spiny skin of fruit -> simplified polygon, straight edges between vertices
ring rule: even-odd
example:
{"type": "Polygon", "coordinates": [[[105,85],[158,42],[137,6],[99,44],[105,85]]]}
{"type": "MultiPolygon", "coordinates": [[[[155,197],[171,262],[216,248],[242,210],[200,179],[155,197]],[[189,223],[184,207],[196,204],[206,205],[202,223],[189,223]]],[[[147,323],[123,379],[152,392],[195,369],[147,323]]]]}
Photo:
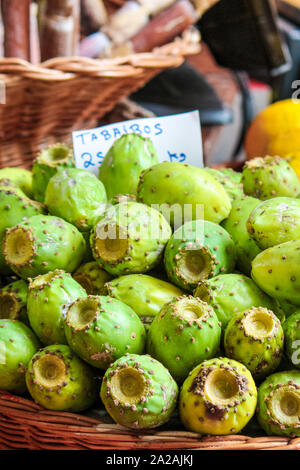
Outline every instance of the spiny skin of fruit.
{"type": "Polygon", "coordinates": [[[285,197],[277,197],[272,199],[261,202],[251,213],[247,222],[247,229],[250,236],[262,250],[264,250],[275,245],[300,238],[300,199],[296,199],[285,197]]]}
{"type": "Polygon", "coordinates": [[[180,287],[191,292],[195,289],[199,282],[204,279],[215,276],[220,273],[233,272],[236,259],[236,253],[235,246],[230,236],[224,228],[212,222],[199,220],[186,223],[175,232],[167,244],[164,256],[165,268],[170,281],[180,287]]]}
{"type": "Polygon", "coordinates": [[[27,365],[40,346],[39,341],[29,327],[28,327],[20,321],[8,319],[0,319],[0,389],[18,394],[22,394],[26,392],[25,374],[27,365]]]}
{"type": "Polygon", "coordinates": [[[37,277],[30,282],[27,304],[27,309],[30,325],[33,330],[43,345],[62,344],[67,344],[64,329],[65,310],[67,305],[79,298],[88,297],[83,287],[74,280],[70,274],[61,270],[57,270],[37,277]]]}
{"type": "Polygon", "coordinates": [[[225,331],[224,340],[224,345],[226,356],[244,364],[248,369],[256,380],[260,380],[276,370],[280,362],[283,353],[284,339],[283,330],[279,320],[273,312],[262,307],[252,307],[251,309],[237,315],[230,320],[225,331]],[[261,331],[255,322],[262,325],[263,331],[261,331]]]}
{"type": "Polygon", "coordinates": [[[136,194],[141,171],[146,169],[158,163],[158,158],[156,150],[152,142],[149,138],[145,138],[137,134],[125,134],[114,142],[105,157],[99,169],[99,178],[106,188],[108,199],[120,194],[136,194]]]}
{"type": "Polygon", "coordinates": [[[261,384],[258,390],[257,419],[260,425],[268,435],[280,435],[294,437],[300,437],[300,370],[292,370],[288,371],[278,372],[271,375],[261,384]]]}
{"type": "Polygon", "coordinates": [[[215,357],[219,350],[221,335],[221,328],[217,317],[212,308],[207,304],[199,299],[190,296],[188,297],[178,297],[165,305],[154,319],[149,329],[147,337],[147,352],[153,357],[162,363],[170,372],[172,376],[178,383],[182,383],[185,379],[190,371],[198,364],[207,359],[215,357]]]}
{"type": "Polygon", "coordinates": [[[224,331],[230,320],[237,314],[244,312],[252,307],[264,307],[273,311],[281,321],[284,317],[281,311],[274,300],[262,291],[254,282],[251,278],[241,274],[232,273],[228,274],[219,275],[213,278],[200,282],[195,291],[194,296],[199,298],[208,303],[214,310],[219,320],[222,324],[222,330],[224,331]]]}
{"type": "Polygon", "coordinates": [[[73,277],[85,290],[89,295],[103,295],[106,291],[105,287],[104,287],[107,282],[111,280],[112,276],[98,266],[97,262],[92,261],[87,263],[83,264],[73,273],[73,277]]]}
{"type": "Polygon", "coordinates": [[[168,421],[175,408],[178,394],[178,386],[166,368],[156,360],[147,355],[127,354],[117,361],[106,371],[101,388],[101,398],[107,411],[115,422],[127,427],[136,429],[153,428],[160,426],[168,421]],[[132,385],[136,381],[138,385],[134,387],[135,395],[129,394],[124,394],[120,392],[120,384],[128,377],[132,378],[132,385]]]}
{"type": "Polygon", "coordinates": [[[218,170],[213,168],[204,168],[207,172],[213,176],[216,180],[220,182],[226,191],[231,201],[232,201],[243,196],[244,192],[243,190],[243,186],[241,182],[235,182],[229,175],[218,170]]]}
{"type": "Polygon", "coordinates": [[[286,355],[291,363],[295,368],[300,369],[300,309],[293,314],[284,322],[283,327],[284,334],[285,340],[285,351],[286,355]]]}
{"type": "Polygon", "coordinates": [[[221,168],[219,171],[225,175],[229,176],[232,182],[236,184],[241,184],[242,182],[242,173],[236,171],[231,168],[221,168]]]}
{"type": "Polygon", "coordinates": [[[300,192],[300,182],[296,173],[286,160],[275,156],[267,156],[263,158],[258,157],[246,162],[243,172],[242,180],[245,194],[264,200],[270,199],[276,197],[297,197],[300,192]]]}
{"type": "Polygon", "coordinates": [[[119,204],[123,202],[137,202],[137,196],[134,194],[118,194],[114,196],[108,201],[109,206],[110,205],[114,205],[119,204]]]}
{"type": "Polygon", "coordinates": [[[29,324],[27,313],[27,305],[28,283],[23,280],[19,280],[11,283],[0,289],[0,318],[3,319],[11,318],[12,319],[19,320],[26,324],[29,324]]]}
{"type": "Polygon", "coordinates": [[[235,434],[242,430],[250,420],[254,414],[257,401],[257,392],[255,384],[251,374],[245,366],[236,361],[226,358],[213,358],[197,366],[190,374],[185,381],[181,389],[179,404],[180,417],[183,424],[189,431],[197,432],[202,434],[219,435],[235,434]],[[220,400],[220,395],[225,399],[220,400]]]}
{"type": "Polygon", "coordinates": [[[121,357],[126,353],[141,354],[144,352],[145,344],[145,330],[141,321],[134,311],[128,306],[120,301],[107,296],[88,296],[88,299],[78,299],[68,306],[65,323],[65,333],[69,346],[85,361],[96,368],[103,369],[107,369],[112,362],[121,357]],[[88,317],[84,314],[88,310],[88,317]],[[83,315],[83,320],[81,320],[81,315],[83,315]]]}
{"type": "Polygon", "coordinates": [[[191,205],[191,219],[195,220],[203,217],[202,209],[204,209],[204,219],[212,222],[219,223],[229,215],[231,208],[231,204],[230,199],[222,185],[204,169],[181,163],[173,162],[162,162],[146,170],[141,173],[138,188],[138,200],[149,205],[155,204],[162,213],[166,215],[170,213],[170,223],[177,228],[182,225],[184,218],[183,216],[185,211],[184,205],[191,205]]]}
{"type": "Polygon", "coordinates": [[[61,168],[75,168],[75,162],[73,152],[71,148],[65,144],[57,143],[46,148],[39,154],[34,162],[32,172],[32,188],[35,201],[36,200],[43,203],[45,198],[45,194],[47,186],[50,180],[57,172],[61,168]]]}
{"type": "Polygon", "coordinates": [[[237,255],[237,268],[246,275],[250,275],[251,271],[251,262],[257,255],[261,251],[254,240],[250,236],[247,230],[247,221],[252,211],[260,202],[259,200],[248,196],[243,196],[242,198],[238,198],[234,201],[232,201],[232,209],[227,219],[221,224],[231,236],[236,247],[237,255]]]}
{"type": "Polygon", "coordinates": [[[33,198],[32,183],[32,175],[31,171],[22,168],[14,167],[8,167],[0,169],[0,185],[5,185],[18,187],[25,195],[31,199],[33,198]]]}
{"type": "Polygon", "coordinates": [[[60,217],[77,227],[79,231],[84,232],[90,230],[95,224],[105,209],[107,201],[105,188],[102,182],[93,174],[86,170],[75,168],[67,168],[65,169],[60,169],[50,180],[47,187],[45,195],[45,203],[48,208],[50,214],[60,217]]]}
{"type": "Polygon", "coordinates": [[[75,412],[79,412],[89,408],[97,400],[97,385],[92,368],[79,359],[69,347],[65,345],[51,345],[43,349],[33,356],[28,366],[26,374],[26,383],[30,394],[35,401],[45,408],[51,410],[75,412]]]}
{"type": "Polygon", "coordinates": [[[252,263],[252,278],[257,285],[269,295],[280,302],[287,300],[296,305],[300,306],[300,240],[294,240],[266,249],[255,258],[252,263]]]}
{"type": "Polygon", "coordinates": [[[0,211],[1,215],[0,226],[0,270],[1,274],[6,275],[12,273],[11,269],[7,265],[3,253],[3,239],[7,228],[10,228],[21,222],[26,218],[29,218],[35,215],[44,213],[44,208],[41,204],[31,200],[18,188],[9,186],[0,186],[0,211]]]}
{"type": "Polygon", "coordinates": [[[148,275],[138,274],[133,274],[131,275],[126,275],[112,280],[105,285],[108,295],[121,301],[130,306],[141,319],[144,324],[150,324],[154,318],[160,311],[164,304],[165,304],[174,298],[183,295],[183,292],[175,286],[167,282],[148,275]]]}
{"type": "Polygon", "coordinates": [[[119,276],[123,274],[139,273],[148,272],[158,264],[162,258],[165,246],[171,236],[171,227],[160,212],[143,204],[133,202],[117,204],[107,209],[98,223],[91,232],[90,244],[92,248],[94,258],[103,269],[115,276],[119,276]],[[98,249],[101,242],[101,250],[98,249]],[[115,244],[118,243],[117,250],[115,244]]]}
{"type": "Polygon", "coordinates": [[[3,250],[5,257],[7,263],[15,273],[24,279],[33,278],[41,274],[45,274],[56,269],[62,269],[68,272],[73,272],[80,264],[83,258],[86,247],[85,241],[81,233],[72,225],[62,219],[53,216],[37,215],[7,230],[3,243],[3,250]],[[20,245],[22,249],[20,254],[19,250],[20,245]]]}

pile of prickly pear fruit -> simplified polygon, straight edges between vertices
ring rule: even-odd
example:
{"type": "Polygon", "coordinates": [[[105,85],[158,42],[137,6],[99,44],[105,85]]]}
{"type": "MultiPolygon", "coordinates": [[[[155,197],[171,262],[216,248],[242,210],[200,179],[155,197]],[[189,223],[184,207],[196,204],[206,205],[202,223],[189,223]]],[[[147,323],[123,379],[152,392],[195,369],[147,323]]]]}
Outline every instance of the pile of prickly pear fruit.
{"type": "Polygon", "coordinates": [[[10,168],[0,170],[0,389],[19,394],[28,394],[43,407],[51,410],[81,412],[93,406],[104,406],[114,421],[130,428],[141,429],[161,426],[169,420],[177,407],[182,425],[188,430],[203,434],[234,434],[239,432],[253,419],[267,434],[300,436],[300,183],[296,174],[286,161],[276,157],[257,158],[246,164],[242,172],[195,167],[181,163],[159,162],[152,141],[134,133],[119,138],[106,155],[97,177],[90,172],[75,167],[72,149],[58,143],[37,155],[32,171],[10,168]]]}

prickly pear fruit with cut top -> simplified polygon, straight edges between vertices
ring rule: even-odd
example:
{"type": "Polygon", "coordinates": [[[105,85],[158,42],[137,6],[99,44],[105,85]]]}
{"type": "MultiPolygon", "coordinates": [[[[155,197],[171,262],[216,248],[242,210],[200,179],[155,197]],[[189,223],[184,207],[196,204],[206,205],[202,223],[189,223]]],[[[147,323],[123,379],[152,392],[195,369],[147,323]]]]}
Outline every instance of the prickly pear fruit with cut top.
{"type": "Polygon", "coordinates": [[[0,319],[0,389],[19,394],[25,393],[26,389],[25,376],[26,368],[31,358],[37,351],[40,346],[39,342],[30,328],[18,320],[6,319],[0,319]]]}
{"type": "Polygon", "coordinates": [[[244,364],[252,374],[255,379],[262,379],[276,370],[282,358],[284,339],[283,330],[280,321],[272,311],[262,307],[254,307],[242,313],[238,314],[230,320],[225,331],[224,342],[225,352],[227,357],[232,358],[244,364]]]}
{"type": "Polygon", "coordinates": [[[94,257],[98,264],[111,274],[116,276],[124,274],[137,273],[141,273],[149,271],[159,263],[162,257],[165,246],[171,235],[171,227],[160,212],[143,204],[133,202],[117,204],[107,209],[98,223],[91,232],[91,245],[94,257]]]}
{"type": "Polygon", "coordinates": [[[123,426],[136,429],[153,428],[160,426],[168,421],[175,408],[178,394],[178,386],[166,368],[156,360],[146,355],[127,354],[118,360],[106,371],[101,388],[101,398],[107,411],[114,420],[123,426]]]}
{"type": "Polygon", "coordinates": [[[107,282],[111,280],[112,276],[108,273],[99,267],[96,261],[92,261],[87,263],[83,264],[73,273],[73,277],[85,290],[89,295],[103,295],[106,291],[105,287],[104,287],[107,282]]]}
{"type": "Polygon", "coordinates": [[[145,341],[145,330],[141,321],[134,311],[128,306],[120,301],[107,296],[89,296],[86,298],[81,298],[74,301],[67,309],[65,324],[65,333],[69,346],[85,361],[96,368],[105,369],[113,362],[127,353],[140,354],[144,353],[145,341]]]}
{"type": "Polygon", "coordinates": [[[286,355],[291,363],[295,368],[300,369],[300,310],[294,312],[283,324],[283,326],[285,341],[285,351],[286,355]]]}
{"type": "Polygon", "coordinates": [[[212,222],[219,223],[229,215],[231,208],[230,199],[222,185],[204,169],[181,163],[173,162],[162,162],[146,170],[141,173],[138,188],[138,200],[148,205],[155,205],[165,216],[175,228],[180,227],[186,220],[204,219],[212,222]]]}
{"type": "Polygon", "coordinates": [[[201,280],[215,276],[220,273],[232,272],[234,268],[236,259],[236,252],[234,244],[230,236],[225,229],[214,223],[209,221],[195,220],[187,223],[175,231],[167,244],[164,257],[166,271],[169,278],[173,283],[182,288],[192,292],[201,280]]]}
{"type": "Polygon", "coordinates": [[[28,366],[26,374],[26,382],[29,392],[34,400],[46,409],[60,411],[79,412],[89,408],[96,401],[98,393],[97,389],[97,385],[92,368],[79,359],[69,347],[65,345],[51,345],[41,350],[33,356],[28,366]]]}
{"type": "Polygon", "coordinates": [[[0,169],[0,185],[17,187],[28,197],[31,199],[33,198],[32,183],[32,172],[28,170],[22,168],[14,167],[8,167],[0,169]]]}
{"type": "Polygon", "coordinates": [[[296,173],[293,168],[289,165],[288,161],[277,156],[267,156],[263,158],[259,157],[247,161],[243,169],[242,180],[245,194],[255,197],[262,200],[270,199],[276,197],[297,197],[300,193],[300,182],[296,173]]]}
{"type": "Polygon", "coordinates": [[[66,168],[75,167],[75,162],[72,149],[67,144],[57,143],[58,144],[52,145],[45,149],[39,154],[34,162],[32,172],[32,186],[34,198],[36,200],[43,203],[47,186],[50,180],[57,172],[61,168],[66,168]]]}
{"type": "Polygon", "coordinates": [[[227,193],[230,198],[231,201],[243,196],[244,195],[243,186],[241,182],[237,182],[230,177],[229,174],[224,173],[219,170],[212,168],[208,168],[208,167],[204,169],[215,178],[223,186],[227,193]]]}
{"type": "Polygon", "coordinates": [[[268,435],[279,435],[295,437],[300,437],[300,431],[299,421],[300,411],[300,370],[292,370],[290,371],[278,372],[271,375],[261,384],[258,390],[258,399],[257,414],[258,422],[268,435]]]}
{"type": "Polygon", "coordinates": [[[138,134],[125,134],[114,142],[105,157],[99,169],[99,178],[105,186],[107,193],[109,199],[119,194],[136,194],[141,171],[146,169],[158,163],[158,158],[156,150],[152,142],[149,138],[145,138],[138,134]]]}
{"type": "Polygon", "coordinates": [[[0,319],[6,319],[19,320],[28,325],[27,306],[28,283],[23,280],[19,280],[11,283],[0,289],[0,319]]]}
{"type": "Polygon", "coordinates": [[[3,250],[6,262],[15,273],[24,279],[33,278],[41,274],[45,274],[56,269],[62,269],[68,272],[73,272],[80,264],[84,256],[86,244],[82,235],[76,227],[57,217],[41,215],[37,215],[7,230],[3,242],[3,250]]]}
{"type": "Polygon", "coordinates": [[[27,308],[30,325],[33,330],[43,345],[60,344],[68,344],[64,332],[64,323],[66,306],[78,298],[88,296],[80,284],[75,281],[70,274],[60,270],[56,270],[46,274],[38,276],[32,280],[29,285],[29,290],[27,304],[27,308]]]}
{"type": "Polygon", "coordinates": [[[150,355],[158,360],[168,369],[175,380],[180,383],[184,381],[190,371],[198,364],[204,360],[215,356],[219,350],[221,334],[221,330],[218,319],[212,307],[198,299],[190,297],[179,297],[167,303],[153,321],[149,328],[147,340],[147,350],[150,355]]]}
{"type": "Polygon", "coordinates": [[[105,209],[107,201],[106,192],[104,186],[95,175],[86,170],[75,168],[65,168],[58,171],[50,180],[47,187],[45,195],[45,203],[48,208],[50,214],[57,216],[76,226],[80,232],[84,232],[90,230],[95,224],[105,209]]]}
{"type": "Polygon", "coordinates": [[[226,358],[213,358],[197,366],[191,373],[185,381],[181,390],[179,405],[180,417],[183,424],[189,431],[197,432],[202,434],[219,435],[235,434],[242,430],[254,415],[257,401],[257,392],[255,383],[249,370],[242,364],[234,360],[226,358]]]}

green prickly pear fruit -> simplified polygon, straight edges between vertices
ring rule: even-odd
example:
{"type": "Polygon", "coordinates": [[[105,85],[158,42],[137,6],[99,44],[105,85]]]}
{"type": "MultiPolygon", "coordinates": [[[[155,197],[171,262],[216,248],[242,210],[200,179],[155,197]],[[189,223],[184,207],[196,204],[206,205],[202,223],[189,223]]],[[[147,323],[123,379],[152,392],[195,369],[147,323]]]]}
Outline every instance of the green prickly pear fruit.
{"type": "Polygon", "coordinates": [[[98,266],[97,262],[93,261],[81,265],[75,272],[72,277],[84,288],[88,295],[104,295],[106,291],[105,287],[104,287],[107,282],[111,280],[112,276],[98,266]]]}
{"type": "Polygon", "coordinates": [[[27,304],[27,308],[30,325],[33,330],[43,345],[62,344],[68,344],[64,332],[65,307],[79,297],[88,297],[82,286],[75,281],[70,274],[61,270],[57,270],[43,275],[38,276],[30,281],[27,304]]]}
{"type": "Polygon", "coordinates": [[[300,238],[300,200],[286,197],[277,197],[272,199],[261,202],[251,213],[247,222],[247,229],[252,239],[254,239],[258,246],[263,250],[282,243],[300,238]]]}
{"type": "Polygon", "coordinates": [[[126,275],[112,280],[105,285],[108,295],[121,301],[130,306],[146,325],[150,324],[154,318],[160,311],[164,304],[183,294],[181,290],[172,284],[148,275],[138,274],[133,274],[131,275],[126,275]]]}
{"type": "Polygon", "coordinates": [[[134,194],[117,194],[109,200],[108,204],[110,205],[114,205],[119,204],[124,202],[128,203],[129,202],[137,202],[137,196],[134,194]]]}
{"type": "Polygon", "coordinates": [[[235,316],[229,322],[225,331],[224,342],[225,352],[227,357],[232,358],[244,364],[252,374],[254,378],[259,380],[274,372],[280,363],[283,352],[284,337],[282,327],[279,320],[273,312],[262,307],[252,307],[251,309],[235,316]]]}
{"type": "Polygon", "coordinates": [[[219,223],[229,215],[231,208],[230,199],[222,185],[204,169],[181,163],[173,162],[162,162],[142,172],[140,178],[138,189],[138,200],[145,204],[157,207],[165,216],[175,228],[179,227],[187,220],[205,219],[215,223],[219,223]]]}
{"type": "Polygon", "coordinates": [[[66,345],[51,345],[41,350],[33,356],[28,366],[26,374],[26,383],[30,394],[34,400],[46,409],[60,411],[78,412],[86,410],[96,401],[98,393],[96,380],[92,369],[74,354],[72,350],[66,345]]]}
{"type": "Polygon", "coordinates": [[[300,369],[300,309],[294,313],[284,322],[283,327],[284,334],[285,340],[285,352],[289,360],[295,368],[300,369]]]}
{"type": "Polygon", "coordinates": [[[252,263],[252,277],[255,283],[263,290],[272,297],[278,300],[279,302],[287,300],[296,305],[300,306],[300,240],[294,240],[266,249],[255,258],[252,263]]]}
{"type": "Polygon", "coordinates": [[[268,435],[279,435],[295,437],[300,437],[300,431],[299,421],[300,411],[300,371],[296,370],[291,371],[277,372],[269,376],[260,386],[258,390],[258,399],[257,414],[258,422],[268,435]]]}
{"type": "Polygon", "coordinates": [[[0,169],[0,185],[18,187],[27,197],[31,199],[33,198],[32,183],[32,172],[28,170],[22,168],[14,167],[8,167],[0,169]]]}
{"type": "Polygon", "coordinates": [[[94,257],[98,264],[111,274],[116,276],[124,274],[137,273],[141,273],[149,271],[159,263],[162,257],[165,246],[171,235],[171,227],[160,212],[143,204],[131,202],[118,204],[107,209],[100,220],[91,233],[91,245],[94,257]]]}
{"type": "Polygon", "coordinates": [[[179,402],[180,417],[183,424],[188,430],[202,434],[219,435],[224,435],[235,434],[242,430],[254,415],[257,402],[257,392],[255,384],[251,374],[246,367],[237,361],[226,358],[214,358],[204,362],[196,367],[185,381],[181,390],[179,402]]]}
{"type": "Polygon", "coordinates": [[[12,271],[6,263],[3,252],[3,238],[4,238],[6,229],[12,227],[28,218],[38,214],[42,214],[44,212],[44,208],[41,204],[31,200],[18,188],[7,186],[0,186],[0,210],[1,214],[0,227],[0,272],[5,275],[9,275],[12,271]]]}
{"type": "Polygon", "coordinates": [[[3,243],[3,250],[5,257],[7,263],[15,273],[24,279],[33,278],[41,274],[45,274],[56,269],[62,269],[68,272],[73,272],[80,264],[84,256],[86,244],[83,237],[77,228],[62,219],[52,216],[37,215],[7,230],[3,243]]]}
{"type": "Polygon", "coordinates": [[[99,169],[99,178],[105,186],[107,193],[108,199],[120,194],[136,194],[141,171],[150,167],[158,163],[158,158],[156,150],[152,142],[149,138],[145,138],[137,134],[125,134],[114,142],[105,157],[99,169]]]}
{"type": "Polygon", "coordinates": [[[0,319],[0,389],[18,394],[22,394],[26,392],[25,374],[26,368],[33,355],[36,353],[40,345],[34,334],[26,325],[19,321],[10,319],[0,319]]]}
{"type": "Polygon", "coordinates": [[[67,144],[57,143],[58,144],[52,145],[45,149],[39,154],[34,162],[32,172],[33,181],[32,184],[34,199],[43,203],[47,186],[50,180],[57,172],[61,168],[71,168],[76,166],[72,149],[67,144]]]}
{"type": "Polygon", "coordinates": [[[80,232],[84,232],[90,230],[95,224],[105,209],[107,201],[106,192],[104,186],[95,175],[86,170],[75,168],[67,168],[65,169],[60,169],[50,180],[47,187],[45,195],[45,203],[48,208],[50,214],[57,216],[76,226],[80,232]]]}
{"type": "Polygon", "coordinates": [[[258,157],[248,161],[243,168],[242,179],[245,194],[264,200],[270,199],[274,197],[297,197],[300,192],[300,182],[296,173],[293,168],[289,165],[288,161],[277,156],[267,156],[263,158],[258,157]]]}
{"type": "Polygon", "coordinates": [[[167,422],[175,408],[178,394],[178,388],[176,383],[166,368],[156,360],[146,355],[128,354],[115,362],[106,372],[101,387],[101,398],[107,411],[115,421],[125,427],[138,429],[158,427],[167,422]]]}
{"type": "Polygon", "coordinates": [[[19,280],[11,283],[7,285],[0,290],[0,319],[6,319],[19,320],[28,325],[27,306],[28,283],[23,280],[19,280]]]}
{"type": "Polygon", "coordinates": [[[254,283],[252,279],[244,275],[235,273],[231,274],[225,274],[200,282],[193,295],[199,298],[210,305],[214,310],[222,324],[223,331],[229,322],[236,314],[244,312],[252,307],[264,307],[273,311],[281,320],[285,318],[274,300],[266,294],[254,283]]]}
{"type": "Polygon", "coordinates": [[[167,303],[153,321],[149,328],[147,340],[147,350],[150,355],[161,362],[168,369],[175,380],[180,383],[184,381],[190,371],[198,364],[207,359],[214,357],[219,350],[221,334],[221,330],[218,319],[212,308],[200,300],[191,296],[189,297],[179,297],[167,303]]]}
{"type": "MultiPolygon", "coordinates": [[[[278,301],[278,300],[276,301],[281,311],[284,312],[286,318],[287,318],[297,311],[298,307],[294,305],[290,302],[288,300],[282,301],[284,300],[278,301]]],[[[285,321],[281,319],[281,322],[285,321]]]]}
{"type": "Polygon", "coordinates": [[[232,209],[227,219],[221,224],[231,236],[236,247],[237,255],[237,268],[246,275],[250,275],[251,271],[251,262],[257,255],[261,251],[254,240],[250,236],[247,230],[247,221],[252,211],[260,202],[259,200],[248,196],[245,196],[232,202],[232,209]]]}
{"type": "Polygon", "coordinates": [[[233,180],[229,175],[218,170],[213,168],[208,168],[208,167],[203,169],[213,176],[224,188],[229,196],[231,201],[241,197],[244,195],[243,188],[243,186],[241,182],[238,183],[233,180]]]}
{"type": "Polygon", "coordinates": [[[231,168],[221,168],[219,171],[225,175],[228,175],[226,176],[230,177],[231,181],[236,184],[242,184],[242,173],[234,170],[231,168]]]}
{"type": "Polygon", "coordinates": [[[86,232],[81,232],[86,244],[85,253],[83,258],[82,263],[87,263],[93,261],[93,256],[90,244],[90,231],[86,232]]]}
{"type": "Polygon", "coordinates": [[[145,329],[140,319],[131,308],[120,301],[107,296],[89,296],[86,298],[82,298],[75,301],[68,307],[65,322],[65,331],[67,340],[70,347],[85,361],[96,368],[105,369],[113,362],[128,352],[135,354],[143,354],[145,345],[145,329]]]}
{"type": "Polygon", "coordinates": [[[236,252],[234,244],[230,236],[225,229],[214,223],[207,221],[197,220],[188,222],[175,231],[167,244],[164,257],[165,266],[167,274],[171,282],[182,288],[192,292],[201,280],[215,276],[220,273],[233,272],[236,259],[236,252]]]}

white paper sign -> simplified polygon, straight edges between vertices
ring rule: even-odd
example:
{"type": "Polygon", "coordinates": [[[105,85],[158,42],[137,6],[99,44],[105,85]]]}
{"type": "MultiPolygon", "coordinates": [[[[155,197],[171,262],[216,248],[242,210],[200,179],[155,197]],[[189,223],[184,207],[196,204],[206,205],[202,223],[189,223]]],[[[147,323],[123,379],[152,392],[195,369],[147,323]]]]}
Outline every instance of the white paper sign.
{"type": "Polygon", "coordinates": [[[77,168],[87,169],[98,175],[98,169],[102,162],[106,154],[116,139],[127,133],[137,133],[145,137],[149,137],[152,141],[158,153],[160,162],[167,161],[184,162],[199,167],[203,167],[203,157],[200,118],[198,110],[186,113],[162,117],[146,118],[137,119],[116,123],[93,129],[73,132],[73,141],[76,164],[77,168]]]}

